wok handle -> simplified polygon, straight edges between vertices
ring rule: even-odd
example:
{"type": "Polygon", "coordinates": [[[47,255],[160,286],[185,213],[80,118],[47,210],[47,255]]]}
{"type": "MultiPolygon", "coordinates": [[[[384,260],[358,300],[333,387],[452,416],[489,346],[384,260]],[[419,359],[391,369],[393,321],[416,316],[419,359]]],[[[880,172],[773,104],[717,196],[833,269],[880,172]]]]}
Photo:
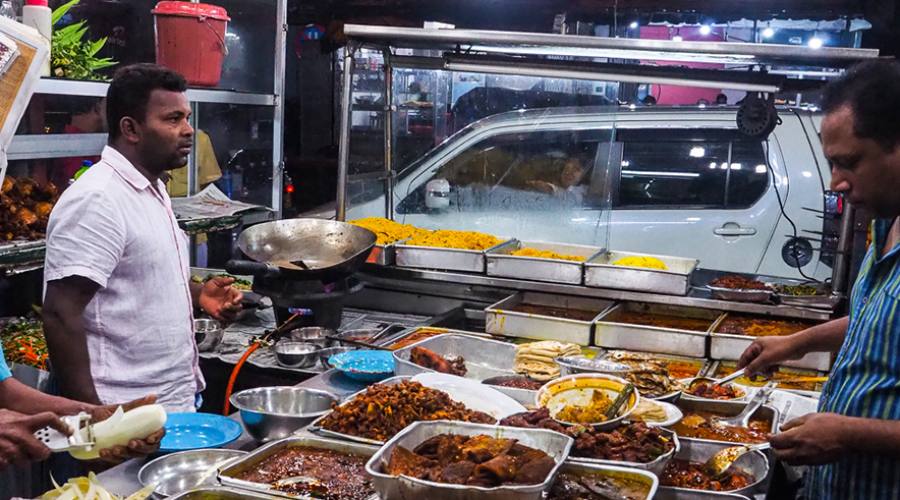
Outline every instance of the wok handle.
{"type": "Polygon", "coordinates": [[[245,260],[229,260],[225,265],[225,270],[229,273],[237,275],[268,276],[275,276],[280,274],[280,270],[276,267],[269,264],[245,260]]]}

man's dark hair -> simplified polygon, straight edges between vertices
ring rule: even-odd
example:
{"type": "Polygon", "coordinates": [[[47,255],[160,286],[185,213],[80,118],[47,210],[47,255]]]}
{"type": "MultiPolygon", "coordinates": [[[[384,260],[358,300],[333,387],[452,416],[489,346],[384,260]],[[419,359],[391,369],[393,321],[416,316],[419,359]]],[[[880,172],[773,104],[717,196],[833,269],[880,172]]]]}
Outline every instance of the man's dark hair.
{"type": "Polygon", "coordinates": [[[876,140],[884,149],[891,151],[900,144],[900,63],[893,61],[867,61],[851,67],[844,75],[830,83],[824,89],[822,105],[825,112],[830,113],[844,106],[849,106],[853,113],[854,121],[854,134],[858,137],[876,140]]]}
{"type": "Polygon", "coordinates": [[[146,119],[147,106],[152,92],[158,89],[175,92],[183,92],[187,90],[187,84],[183,76],[167,68],[153,64],[144,63],[126,66],[116,72],[108,90],[106,107],[107,121],[109,128],[109,139],[114,140],[121,135],[120,122],[123,117],[131,117],[142,123],[146,119]]]}

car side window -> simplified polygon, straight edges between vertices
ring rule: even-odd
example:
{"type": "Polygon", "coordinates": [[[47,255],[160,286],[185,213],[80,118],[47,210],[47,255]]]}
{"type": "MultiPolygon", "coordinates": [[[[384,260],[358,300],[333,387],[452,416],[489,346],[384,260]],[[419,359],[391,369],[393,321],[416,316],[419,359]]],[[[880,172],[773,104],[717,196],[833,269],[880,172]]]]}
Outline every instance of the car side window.
{"type": "Polygon", "coordinates": [[[739,209],[748,208],[756,203],[763,195],[768,187],[769,171],[765,152],[762,142],[755,140],[736,140],[732,142],[731,167],[729,174],[727,196],[727,209],[739,209]]]}

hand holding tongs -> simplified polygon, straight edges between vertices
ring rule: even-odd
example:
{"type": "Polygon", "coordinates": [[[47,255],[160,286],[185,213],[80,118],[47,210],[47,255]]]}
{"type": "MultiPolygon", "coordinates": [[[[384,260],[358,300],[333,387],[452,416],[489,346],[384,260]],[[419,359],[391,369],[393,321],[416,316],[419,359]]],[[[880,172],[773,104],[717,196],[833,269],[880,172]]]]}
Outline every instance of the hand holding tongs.
{"type": "Polygon", "coordinates": [[[51,427],[45,427],[35,432],[33,435],[53,452],[61,452],[89,448],[95,444],[93,428],[91,421],[91,417],[87,412],[82,412],[76,415],[59,417],[62,421],[70,430],[71,434],[67,435],[51,427]]]}

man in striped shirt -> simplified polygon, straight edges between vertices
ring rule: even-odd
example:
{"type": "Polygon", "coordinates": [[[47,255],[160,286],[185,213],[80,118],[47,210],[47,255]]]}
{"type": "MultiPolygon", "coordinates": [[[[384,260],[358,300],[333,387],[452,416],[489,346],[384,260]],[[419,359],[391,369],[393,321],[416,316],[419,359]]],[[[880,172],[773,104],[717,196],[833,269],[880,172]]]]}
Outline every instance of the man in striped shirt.
{"type": "Polygon", "coordinates": [[[842,192],[853,205],[874,213],[873,238],[850,297],[850,315],[789,336],[758,338],[744,353],[739,364],[758,374],[787,359],[796,359],[809,352],[826,351],[839,353],[820,399],[818,412],[788,422],[770,440],[776,456],[788,463],[813,465],[805,488],[809,499],[900,499],[900,260],[900,226],[900,64],[893,62],[869,62],[856,66],[826,88],[823,100],[825,114],[821,131],[824,152],[832,167],[831,189],[842,192]]]}

